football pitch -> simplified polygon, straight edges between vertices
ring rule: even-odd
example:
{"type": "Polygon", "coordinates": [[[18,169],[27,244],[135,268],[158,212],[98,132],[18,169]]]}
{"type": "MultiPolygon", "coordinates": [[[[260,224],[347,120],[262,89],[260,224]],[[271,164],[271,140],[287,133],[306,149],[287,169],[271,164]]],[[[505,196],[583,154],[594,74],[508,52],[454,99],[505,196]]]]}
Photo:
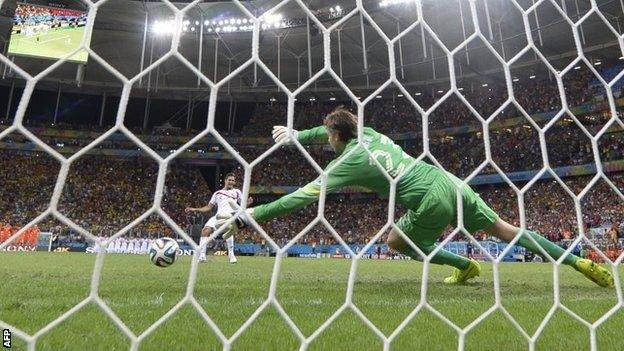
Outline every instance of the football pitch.
{"type": "MultiPolygon", "coordinates": [[[[86,298],[90,291],[95,255],[78,253],[5,253],[0,253],[0,319],[31,335],[86,298]]],[[[146,256],[105,255],[98,294],[134,334],[140,335],[185,296],[190,271],[190,257],[181,257],[172,267],[162,269],[152,265],[146,256]]],[[[235,333],[268,296],[275,259],[264,257],[239,257],[239,263],[230,265],[225,257],[214,257],[199,266],[193,295],[227,338],[235,333]]],[[[278,301],[306,337],[315,332],[345,301],[351,260],[342,259],[315,259],[285,258],[282,262],[276,293],[278,301]]],[[[362,260],[358,265],[353,294],[353,303],[385,335],[390,335],[420,302],[423,264],[412,261],[362,260]]],[[[499,266],[502,304],[529,335],[533,335],[553,305],[553,272],[550,264],[534,263],[504,263],[499,266]]],[[[87,304],[66,320],[40,337],[35,347],[39,350],[128,350],[131,342],[95,304],[87,304]]],[[[487,311],[495,302],[492,265],[484,262],[482,275],[469,285],[447,286],[441,282],[450,271],[449,267],[431,266],[426,299],[433,308],[462,328],[487,311]]],[[[219,339],[192,305],[186,303],[167,321],[142,341],[140,350],[222,350],[219,339]]],[[[560,272],[560,295],[562,304],[592,324],[618,303],[616,289],[601,289],[568,267],[561,267],[560,272]]],[[[347,309],[309,345],[311,350],[381,350],[384,344],[351,309],[347,309]]],[[[457,350],[458,334],[424,308],[391,343],[390,350],[457,350]]],[[[300,342],[272,305],[268,306],[231,346],[235,350],[290,350],[299,348],[300,342]]],[[[500,311],[496,311],[471,330],[464,341],[466,350],[527,350],[529,344],[500,311]]],[[[536,350],[585,350],[590,348],[589,329],[561,310],[557,310],[537,341],[536,350]]],[[[598,350],[624,350],[624,308],[620,310],[596,330],[598,350]]],[[[27,348],[13,333],[13,349],[20,350],[27,348]]],[[[620,267],[620,277],[624,276],[624,267],[620,267]]]]}
{"type": "MultiPolygon", "coordinates": [[[[10,39],[9,48],[9,53],[11,54],[59,59],[70,53],[74,50],[79,47],[85,32],[85,27],[79,27],[77,28],[69,28],[51,29],[46,33],[42,33],[31,36],[27,36],[24,34],[13,34],[10,39]]],[[[88,53],[83,50],[68,58],[69,60],[78,61],[86,61],[88,57],[88,53]]]]}

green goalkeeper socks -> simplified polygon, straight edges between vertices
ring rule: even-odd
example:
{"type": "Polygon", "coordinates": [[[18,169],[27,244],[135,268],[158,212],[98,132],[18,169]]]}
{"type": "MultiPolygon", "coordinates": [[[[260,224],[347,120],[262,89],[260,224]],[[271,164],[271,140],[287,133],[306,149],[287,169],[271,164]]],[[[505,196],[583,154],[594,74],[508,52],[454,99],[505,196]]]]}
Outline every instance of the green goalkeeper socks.
{"type": "MultiPolygon", "coordinates": [[[[526,236],[530,235],[542,248],[549,255],[556,260],[560,258],[564,254],[565,250],[537,233],[532,231],[525,231],[521,238],[517,241],[517,245],[521,246],[536,254],[542,254],[541,250],[526,236]]],[[[462,256],[457,255],[447,250],[441,249],[432,257],[431,262],[436,264],[449,265],[462,270],[468,267],[470,260],[462,256]]],[[[574,267],[578,257],[570,253],[565,258],[562,263],[574,267]]],[[[403,253],[416,260],[422,261],[422,259],[413,249],[409,248],[403,253]]],[[[435,245],[427,246],[421,246],[417,246],[422,250],[425,255],[430,254],[436,247],[435,245]]]]}
{"type": "MultiPolygon", "coordinates": [[[[457,255],[447,250],[441,249],[432,257],[431,262],[435,264],[448,265],[455,267],[461,270],[465,269],[470,265],[470,260],[462,256],[457,255]]],[[[408,248],[405,254],[416,260],[422,261],[422,259],[412,248],[408,248]]],[[[436,247],[435,245],[427,246],[421,246],[417,246],[422,250],[425,255],[429,255],[436,247]]]]}
{"type": "MultiPolygon", "coordinates": [[[[525,231],[521,237],[517,242],[518,245],[523,247],[536,254],[542,254],[542,251],[529,239],[527,235],[530,235],[542,248],[549,255],[555,260],[559,259],[563,255],[565,251],[564,249],[550,241],[536,232],[530,231],[525,231]]],[[[570,253],[565,258],[562,263],[570,266],[574,268],[578,257],[570,253]]]]}

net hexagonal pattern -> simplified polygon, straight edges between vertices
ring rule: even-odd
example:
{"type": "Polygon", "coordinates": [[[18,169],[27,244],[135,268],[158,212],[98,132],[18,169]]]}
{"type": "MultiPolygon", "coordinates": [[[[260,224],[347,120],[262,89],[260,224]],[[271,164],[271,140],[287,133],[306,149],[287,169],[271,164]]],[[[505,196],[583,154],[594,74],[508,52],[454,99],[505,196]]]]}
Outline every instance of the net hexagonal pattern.
{"type": "MultiPolygon", "coordinates": [[[[201,138],[210,134],[244,165],[245,173],[243,190],[244,198],[249,195],[251,169],[282,144],[277,144],[250,163],[243,160],[214,127],[217,91],[242,70],[254,64],[268,75],[288,97],[288,126],[292,131],[295,98],[323,74],[331,75],[357,106],[359,139],[361,144],[364,121],[364,106],[388,86],[395,85],[422,115],[424,153],[419,158],[430,157],[438,167],[442,167],[430,152],[428,138],[429,114],[451,96],[455,94],[480,122],[483,127],[486,160],[463,182],[464,186],[485,167],[491,165],[521,199],[529,188],[543,175],[551,174],[573,199],[579,224],[579,235],[569,249],[582,241],[600,252],[585,236],[581,222],[581,198],[602,178],[622,200],[624,196],[603,172],[597,141],[613,123],[624,125],[616,113],[612,87],[624,74],[624,70],[608,82],[604,80],[585,56],[581,46],[580,25],[591,15],[598,15],[618,39],[620,46],[624,44],[624,37],[617,32],[601,12],[595,0],[591,0],[591,10],[573,21],[554,0],[538,0],[525,9],[514,0],[509,1],[522,14],[527,45],[512,57],[504,59],[492,46],[483,33],[475,0],[468,0],[475,32],[465,38],[462,44],[451,50],[447,48],[424,18],[421,0],[416,0],[417,20],[391,40],[371,17],[360,0],[353,9],[329,27],[320,22],[302,0],[284,0],[257,18],[237,0],[233,2],[251,21],[253,26],[252,57],[218,82],[213,82],[178,52],[183,18],[187,10],[201,1],[195,1],[180,10],[167,0],[162,0],[175,14],[176,31],[168,52],[134,77],[126,77],[91,50],[85,40],[80,47],[34,77],[2,55],[0,59],[15,72],[25,78],[26,85],[12,125],[0,134],[0,138],[18,130],[61,163],[61,167],[50,203],[45,211],[1,245],[4,249],[30,226],[49,216],[53,216],[63,223],[104,247],[152,214],[158,214],[197,251],[198,246],[161,208],[167,165],[181,152],[201,138]],[[59,212],[57,207],[71,164],[112,134],[120,131],[159,163],[157,188],[152,207],[113,236],[103,242],[59,212]],[[78,51],[84,50],[124,84],[115,126],[71,157],[65,157],[47,145],[25,128],[22,122],[36,83],[78,51]],[[164,158],[155,152],[124,126],[125,111],[132,85],[155,67],[172,56],[176,57],[202,80],[210,89],[210,105],[207,128],[175,152],[164,158]],[[319,29],[323,37],[324,57],[323,68],[295,90],[289,90],[259,58],[260,20],[274,13],[288,2],[296,2],[319,29]],[[336,72],[331,62],[331,33],[355,15],[365,18],[387,45],[390,78],[365,99],[358,99],[336,72]],[[423,109],[408,93],[397,78],[394,48],[398,41],[416,26],[420,26],[447,55],[450,84],[450,90],[428,109],[423,109]],[[492,160],[490,140],[487,127],[497,113],[510,106],[515,106],[538,131],[544,166],[533,179],[520,190],[492,160]],[[503,68],[509,98],[491,116],[481,116],[462,95],[458,89],[454,61],[456,56],[473,39],[480,39],[503,68]],[[591,141],[597,173],[579,195],[574,194],[551,168],[546,151],[546,131],[564,116],[569,116],[591,141]],[[543,128],[534,123],[522,106],[515,100],[510,67],[530,50],[534,50],[538,58],[550,71],[556,80],[563,108],[543,128]],[[596,135],[592,135],[570,111],[567,101],[562,77],[581,61],[591,69],[605,89],[611,114],[610,120],[596,135]],[[530,19],[537,6],[549,1],[571,27],[578,55],[564,70],[557,71],[535,45],[530,19]]],[[[391,343],[420,311],[427,310],[455,331],[459,337],[458,349],[463,350],[467,333],[496,311],[500,311],[526,340],[531,350],[535,349],[536,341],[557,310],[562,310],[589,329],[591,349],[597,349],[596,329],[624,305],[617,269],[612,269],[615,275],[618,304],[594,323],[589,323],[560,302],[558,268],[563,258],[556,261],[549,257],[554,267],[554,304],[534,334],[527,333],[501,303],[498,265],[504,254],[490,258],[494,264],[494,305],[464,328],[459,327],[432,307],[427,300],[428,271],[431,257],[438,251],[432,252],[424,261],[421,302],[390,335],[386,335],[362,313],[352,300],[358,262],[367,249],[389,228],[394,227],[395,192],[398,180],[386,174],[391,187],[388,222],[369,244],[357,254],[350,249],[323,216],[327,184],[324,180],[319,203],[319,216],[285,246],[280,247],[254,222],[254,227],[274,249],[276,256],[268,297],[233,335],[227,338],[200,305],[193,294],[198,265],[197,254],[192,261],[190,277],[185,297],[139,336],[133,333],[98,294],[100,278],[105,250],[99,250],[94,268],[89,296],[35,333],[30,335],[0,320],[0,326],[11,329],[17,336],[27,342],[29,350],[34,350],[39,338],[88,304],[96,304],[131,341],[131,349],[136,350],[144,339],[186,304],[192,305],[217,335],[226,351],[267,307],[273,306],[298,338],[302,351],[346,310],[351,310],[378,336],[387,351],[391,343]],[[316,224],[323,224],[345,248],[352,259],[345,302],[311,335],[304,335],[282,307],[275,294],[282,260],[289,248],[316,224]]],[[[98,10],[106,1],[93,2],[85,0],[89,8],[87,31],[92,31],[94,20],[98,10]]],[[[472,236],[462,227],[462,204],[459,200],[459,226],[438,248],[438,250],[456,234],[461,232],[472,240],[472,236]]],[[[327,175],[297,141],[296,146],[326,181],[327,175]]],[[[526,228],[524,201],[519,201],[521,227],[526,228]]],[[[621,263],[623,256],[613,263],[603,255],[604,260],[614,268],[621,263]]],[[[413,243],[413,248],[422,254],[413,243]]],[[[220,235],[218,230],[212,237],[220,235]]]]}

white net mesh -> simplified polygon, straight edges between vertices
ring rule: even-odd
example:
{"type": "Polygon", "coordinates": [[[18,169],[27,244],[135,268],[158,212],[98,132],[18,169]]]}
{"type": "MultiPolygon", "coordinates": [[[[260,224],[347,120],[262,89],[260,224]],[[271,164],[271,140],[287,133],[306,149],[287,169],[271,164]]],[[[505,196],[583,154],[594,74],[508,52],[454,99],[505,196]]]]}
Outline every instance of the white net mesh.
{"type": "MultiPolygon", "coordinates": [[[[624,124],[617,114],[612,88],[624,75],[624,71],[606,82],[585,56],[581,42],[581,25],[592,15],[599,16],[618,41],[621,49],[624,44],[624,39],[605,17],[594,0],[587,12],[572,20],[556,1],[538,0],[525,8],[515,1],[510,2],[522,16],[526,45],[511,57],[496,50],[483,32],[493,30],[480,28],[479,16],[490,15],[478,12],[476,0],[467,1],[475,32],[464,36],[463,42],[450,51],[423,17],[422,2],[416,0],[416,21],[391,38],[373,20],[361,0],[357,0],[354,8],[327,28],[302,0],[284,0],[257,18],[240,1],[233,1],[239,10],[253,22],[251,57],[217,82],[206,76],[178,52],[185,13],[201,1],[195,1],[180,9],[166,0],[162,0],[175,15],[175,32],[169,51],[133,77],[127,78],[104,60],[86,44],[86,34],[82,46],[35,76],[29,74],[4,56],[0,56],[1,61],[27,82],[12,125],[0,133],[0,139],[18,130],[59,162],[61,166],[51,201],[46,210],[0,245],[4,249],[25,232],[27,228],[52,215],[66,225],[104,247],[152,214],[157,214],[197,251],[198,247],[161,207],[167,165],[188,147],[210,134],[245,168],[243,192],[245,200],[249,195],[251,170],[282,144],[276,144],[251,163],[246,162],[215,128],[215,111],[218,91],[243,70],[255,65],[273,80],[288,98],[287,125],[292,130],[296,97],[323,75],[330,75],[346,93],[357,107],[359,140],[362,144],[365,106],[389,86],[396,86],[422,116],[423,153],[418,159],[429,158],[440,167],[429,147],[429,115],[452,96],[456,96],[481,123],[485,148],[485,160],[464,181],[464,186],[487,166],[492,166],[518,196],[521,228],[527,228],[523,196],[544,174],[550,174],[573,199],[580,232],[568,252],[581,241],[594,248],[611,267],[616,281],[617,304],[594,323],[588,322],[564,305],[559,298],[559,268],[564,256],[556,261],[543,252],[554,264],[554,304],[534,334],[528,334],[501,303],[499,264],[512,245],[495,258],[483,250],[493,263],[495,304],[463,329],[436,310],[427,300],[430,258],[459,232],[480,245],[463,227],[461,197],[458,195],[459,225],[424,261],[423,278],[420,302],[402,323],[389,335],[385,334],[361,312],[352,299],[359,261],[367,250],[390,228],[398,229],[394,223],[395,192],[399,179],[386,174],[391,187],[387,223],[359,253],[353,252],[324,216],[327,171],[323,171],[302,145],[297,142],[296,146],[323,179],[318,217],[281,248],[257,224],[253,225],[276,253],[268,297],[234,334],[226,337],[193,295],[198,267],[197,255],[193,257],[186,295],[172,309],[139,335],[132,332],[98,294],[105,249],[98,252],[92,276],[90,294],[82,301],[32,335],[0,320],[0,325],[27,342],[29,350],[34,350],[40,337],[89,304],[96,304],[131,341],[131,349],[136,350],[144,339],[187,304],[193,306],[217,335],[226,351],[265,309],[274,307],[299,340],[304,350],[345,311],[351,310],[382,340],[385,350],[389,349],[392,342],[421,311],[428,311],[458,334],[458,349],[464,349],[467,334],[494,312],[500,311],[526,340],[531,350],[535,349],[536,341],[554,314],[560,309],[590,329],[591,349],[597,349],[596,329],[622,308],[624,301],[617,268],[623,257],[614,262],[610,260],[587,239],[582,226],[581,201],[595,183],[602,179],[623,200],[624,196],[603,172],[597,140],[612,126],[624,124]],[[155,197],[151,208],[103,243],[57,210],[59,201],[71,165],[90,150],[116,132],[121,132],[159,164],[155,197]],[[23,119],[35,86],[41,79],[81,49],[87,50],[90,56],[124,84],[115,126],[70,157],[63,156],[24,127],[23,119]],[[207,129],[164,158],[150,148],[124,125],[125,111],[133,85],[169,57],[175,57],[211,89],[207,129]],[[317,224],[324,226],[343,247],[352,259],[345,302],[311,335],[304,335],[286,312],[275,295],[282,262],[289,248],[317,224]],[[322,68],[294,90],[290,90],[259,58],[260,19],[273,15],[288,2],[297,3],[322,34],[324,54],[322,68]],[[332,65],[331,48],[331,34],[357,15],[368,22],[387,46],[390,78],[365,99],[359,99],[342,80],[342,60],[337,68],[332,65]],[[397,77],[395,50],[402,37],[419,26],[447,56],[450,89],[428,109],[421,108],[397,77]],[[511,181],[493,160],[488,127],[498,113],[511,106],[515,107],[539,133],[539,142],[543,157],[543,166],[530,182],[520,189],[511,181]],[[458,90],[454,59],[465,50],[469,42],[479,38],[503,69],[508,98],[491,116],[482,116],[458,90]],[[577,196],[550,167],[545,133],[563,117],[570,117],[590,141],[597,173],[577,196]],[[541,128],[515,99],[510,67],[525,54],[532,51],[555,78],[563,107],[551,121],[541,128]],[[605,89],[611,118],[597,134],[592,135],[570,111],[562,78],[579,63],[585,63],[605,89]],[[556,70],[541,53],[535,43],[542,36],[531,29],[532,15],[537,21],[536,8],[549,1],[571,27],[577,52],[575,58],[561,71],[556,70]]],[[[106,1],[92,2],[85,0],[89,8],[87,31],[92,31],[98,10],[106,1]]],[[[414,250],[426,256],[403,234],[414,250]]],[[[211,238],[221,234],[218,230],[211,238]]]]}

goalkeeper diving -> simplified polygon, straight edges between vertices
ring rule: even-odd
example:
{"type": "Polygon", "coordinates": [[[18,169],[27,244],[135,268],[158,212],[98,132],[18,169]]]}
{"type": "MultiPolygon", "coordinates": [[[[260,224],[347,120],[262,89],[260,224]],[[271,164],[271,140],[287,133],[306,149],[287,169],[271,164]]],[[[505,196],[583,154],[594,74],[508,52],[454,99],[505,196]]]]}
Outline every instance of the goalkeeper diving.
{"type": "MultiPolygon", "coordinates": [[[[436,243],[446,227],[457,219],[457,199],[456,188],[462,183],[459,178],[437,167],[415,159],[407,154],[387,136],[367,127],[363,131],[363,146],[357,143],[357,117],[346,109],[339,107],[324,117],[324,125],[290,134],[285,126],[274,126],[273,133],[274,142],[289,142],[291,135],[302,144],[318,144],[327,141],[339,156],[327,165],[327,193],[334,192],[345,186],[358,186],[367,188],[384,197],[389,195],[390,185],[383,171],[377,165],[373,158],[393,177],[401,176],[396,188],[396,201],[408,208],[407,213],[400,218],[396,225],[424,254],[429,255],[436,247],[436,243]]],[[[227,225],[224,230],[224,238],[249,224],[251,218],[260,223],[293,212],[318,200],[321,192],[321,177],[303,187],[270,203],[248,208],[244,214],[231,221],[233,214],[222,216],[216,222],[217,228],[227,225]]],[[[461,189],[462,195],[464,228],[471,233],[481,230],[506,242],[512,241],[521,230],[503,220],[467,185],[461,189]]],[[[452,274],[443,281],[449,284],[460,284],[480,275],[481,268],[477,261],[440,249],[431,259],[431,263],[454,266],[452,274]]],[[[608,270],[590,260],[581,258],[570,253],[561,262],[580,272],[601,287],[614,287],[614,279],[608,270]]],[[[565,250],[533,231],[524,230],[516,244],[536,254],[543,253],[535,242],[550,256],[556,260],[565,254],[565,250]]],[[[390,248],[415,259],[421,259],[419,255],[394,228],[388,236],[387,243],[390,248]]]]}

